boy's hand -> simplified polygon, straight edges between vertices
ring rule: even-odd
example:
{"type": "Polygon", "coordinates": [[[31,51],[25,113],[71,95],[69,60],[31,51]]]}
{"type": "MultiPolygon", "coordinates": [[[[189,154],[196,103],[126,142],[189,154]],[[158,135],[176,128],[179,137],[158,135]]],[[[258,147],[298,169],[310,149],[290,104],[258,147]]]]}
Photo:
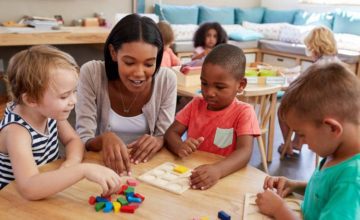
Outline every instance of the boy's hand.
{"type": "Polygon", "coordinates": [[[293,181],[284,177],[275,177],[267,176],[265,179],[264,184],[263,186],[264,190],[269,189],[273,190],[274,188],[277,190],[277,194],[282,197],[284,198],[285,197],[291,193],[296,189],[296,183],[293,181]]]}
{"type": "Polygon", "coordinates": [[[84,169],[84,177],[91,181],[98,183],[102,188],[102,192],[101,196],[108,196],[115,193],[120,189],[121,183],[121,179],[119,175],[112,170],[106,167],[100,165],[87,163],[83,163],[84,169]]]}
{"type": "Polygon", "coordinates": [[[260,212],[266,215],[270,216],[274,216],[276,212],[281,212],[282,209],[286,208],[286,206],[284,200],[278,195],[274,192],[270,190],[266,190],[262,193],[258,193],[257,196],[256,203],[259,208],[260,212]]]}
{"type": "Polygon", "coordinates": [[[146,162],[154,156],[156,152],[158,152],[162,147],[164,142],[163,137],[156,137],[146,134],[145,134],[137,140],[132,143],[128,145],[128,148],[131,148],[130,154],[131,162],[137,164],[140,162],[146,162]]]}
{"type": "Polygon", "coordinates": [[[131,175],[130,168],[130,163],[129,156],[126,145],[123,142],[117,135],[112,132],[105,132],[102,136],[102,144],[103,148],[102,153],[104,164],[114,170],[116,173],[121,174],[126,173],[127,175],[131,175]]]}
{"type": "Polygon", "coordinates": [[[205,164],[207,165],[202,165],[196,168],[192,171],[192,175],[190,177],[190,186],[194,189],[199,189],[204,190],[209,188],[217,183],[221,176],[220,172],[215,165],[211,165],[205,164]]]}
{"type": "Polygon", "coordinates": [[[192,138],[189,138],[182,143],[182,144],[179,148],[177,152],[177,155],[182,158],[183,157],[189,156],[192,153],[196,151],[198,146],[204,141],[204,137],[200,137],[196,139],[192,138]]]}

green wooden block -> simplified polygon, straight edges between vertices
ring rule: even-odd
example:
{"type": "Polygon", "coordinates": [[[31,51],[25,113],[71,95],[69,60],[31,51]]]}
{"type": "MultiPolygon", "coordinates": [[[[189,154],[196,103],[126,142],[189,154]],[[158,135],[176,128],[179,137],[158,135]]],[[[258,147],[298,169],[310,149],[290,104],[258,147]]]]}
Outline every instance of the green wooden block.
{"type": "Polygon", "coordinates": [[[105,207],[105,202],[97,202],[95,205],[95,209],[97,212],[101,210],[105,207]]]}
{"type": "Polygon", "coordinates": [[[128,205],[128,201],[124,198],[120,197],[116,199],[118,200],[117,201],[120,203],[122,204],[120,205],[128,205]]]}

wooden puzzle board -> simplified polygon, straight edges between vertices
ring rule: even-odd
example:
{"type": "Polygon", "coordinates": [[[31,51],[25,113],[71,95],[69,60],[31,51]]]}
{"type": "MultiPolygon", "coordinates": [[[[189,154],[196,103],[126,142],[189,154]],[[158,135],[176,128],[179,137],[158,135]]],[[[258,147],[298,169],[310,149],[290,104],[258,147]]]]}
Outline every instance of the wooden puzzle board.
{"type": "Polygon", "coordinates": [[[191,171],[190,169],[184,173],[181,174],[177,172],[173,171],[173,170],[177,165],[173,163],[167,162],[166,162],[139,176],[137,178],[142,181],[152,185],[160,188],[177,194],[181,194],[185,191],[190,188],[189,179],[190,174],[191,176],[191,171]]]}
{"type": "MultiPolygon", "coordinates": [[[[273,219],[265,215],[261,214],[255,201],[256,199],[256,194],[252,193],[246,193],[245,197],[244,208],[243,216],[243,220],[268,220],[273,219]]],[[[285,198],[286,203],[289,207],[289,208],[293,210],[300,219],[302,219],[301,208],[301,206],[302,200],[293,198],[285,198]]]]}

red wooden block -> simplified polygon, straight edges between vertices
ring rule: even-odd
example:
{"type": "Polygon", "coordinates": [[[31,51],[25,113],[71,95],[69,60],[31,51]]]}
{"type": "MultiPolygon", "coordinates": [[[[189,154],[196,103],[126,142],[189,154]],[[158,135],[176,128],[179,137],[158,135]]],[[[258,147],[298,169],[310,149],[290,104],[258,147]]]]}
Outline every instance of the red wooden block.
{"type": "Polygon", "coordinates": [[[94,205],[96,202],[96,198],[94,196],[90,196],[88,201],[90,205],[94,205]]]}
{"type": "Polygon", "coordinates": [[[140,203],[129,203],[128,206],[132,206],[135,207],[136,210],[140,205],[140,203]]]}
{"type": "Polygon", "coordinates": [[[136,208],[135,206],[121,206],[120,211],[123,212],[130,213],[134,213],[136,208]]]}
{"type": "Polygon", "coordinates": [[[142,195],[138,193],[136,193],[135,192],[134,197],[140,198],[143,202],[145,198],[143,195],[142,195]]]}
{"type": "Polygon", "coordinates": [[[138,185],[138,181],[134,179],[127,179],[127,184],[130,186],[137,186],[138,185]]]}
{"type": "Polygon", "coordinates": [[[128,185],[122,185],[122,186],[118,192],[118,194],[124,194],[125,191],[128,187],[128,185]]]}
{"type": "Polygon", "coordinates": [[[110,196],[104,197],[103,198],[107,199],[110,203],[111,201],[111,194],[110,196]]]}

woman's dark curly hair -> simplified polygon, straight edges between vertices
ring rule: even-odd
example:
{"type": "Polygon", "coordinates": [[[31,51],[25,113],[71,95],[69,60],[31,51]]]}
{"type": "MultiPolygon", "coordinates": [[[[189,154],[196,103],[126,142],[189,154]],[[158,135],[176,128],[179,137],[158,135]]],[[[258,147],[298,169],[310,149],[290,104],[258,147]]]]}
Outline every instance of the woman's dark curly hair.
{"type": "Polygon", "coordinates": [[[194,46],[195,48],[200,46],[205,47],[205,40],[208,30],[213,29],[217,32],[217,42],[215,46],[227,42],[227,35],[225,31],[218,22],[207,22],[200,25],[200,26],[197,30],[194,35],[193,42],[194,40],[194,46]]]}
{"type": "Polygon", "coordinates": [[[122,44],[127,43],[138,41],[143,41],[152,45],[156,46],[158,49],[156,60],[156,64],[155,73],[159,70],[162,59],[163,53],[163,42],[161,34],[158,28],[156,23],[151,19],[144,16],[142,17],[136,14],[130,14],[119,21],[112,30],[109,35],[105,43],[104,48],[104,56],[106,73],[108,80],[115,80],[119,79],[118,67],[118,63],[113,61],[111,57],[109,46],[111,44],[117,52],[121,48],[122,44]]]}

